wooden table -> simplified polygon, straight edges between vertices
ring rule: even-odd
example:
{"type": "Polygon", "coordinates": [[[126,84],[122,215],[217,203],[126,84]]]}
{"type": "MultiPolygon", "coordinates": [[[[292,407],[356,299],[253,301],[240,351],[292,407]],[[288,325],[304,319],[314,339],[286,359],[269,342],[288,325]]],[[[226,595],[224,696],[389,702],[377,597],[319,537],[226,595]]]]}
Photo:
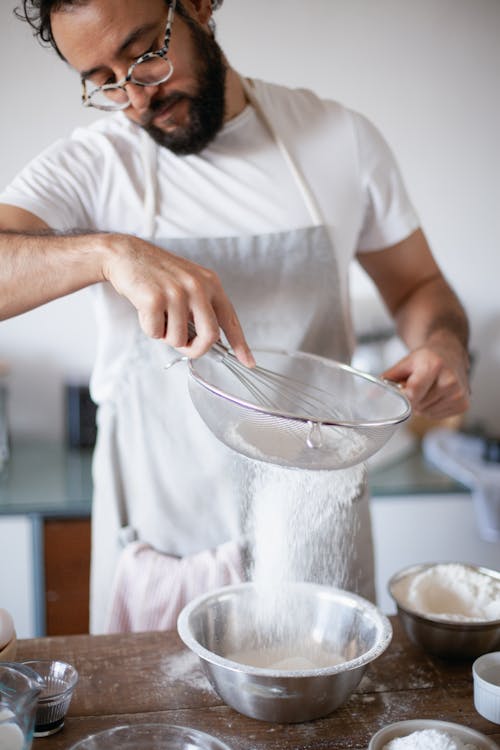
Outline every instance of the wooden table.
{"type": "Polygon", "coordinates": [[[160,722],[190,726],[216,736],[235,750],[337,750],[366,748],[370,738],[380,727],[396,721],[414,718],[440,719],[470,726],[500,742],[500,727],[482,718],[473,708],[471,663],[449,663],[427,656],[408,641],[397,620],[393,616],[394,637],[389,649],[369,667],[357,689],[343,705],[327,718],[306,723],[285,725],[260,722],[241,715],[221,702],[205,678],[197,658],[186,649],[175,632],[96,636],[81,635],[49,637],[19,641],[17,660],[32,658],[58,658],[72,663],[79,670],[80,678],[63,730],[49,738],[35,739],[32,750],[68,750],[77,740],[104,729],[129,723],[160,722]]]}

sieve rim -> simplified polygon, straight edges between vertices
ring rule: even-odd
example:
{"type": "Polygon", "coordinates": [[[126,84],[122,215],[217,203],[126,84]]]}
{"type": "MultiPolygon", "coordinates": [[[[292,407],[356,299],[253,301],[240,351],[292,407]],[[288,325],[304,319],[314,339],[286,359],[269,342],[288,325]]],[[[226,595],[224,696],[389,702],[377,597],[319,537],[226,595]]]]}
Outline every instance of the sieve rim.
{"type": "MultiPolygon", "coordinates": [[[[401,399],[405,407],[401,415],[387,419],[369,420],[363,421],[337,420],[333,419],[321,420],[284,411],[263,407],[228,393],[209,382],[195,371],[196,360],[188,359],[188,368],[189,376],[199,385],[215,395],[240,407],[248,409],[256,413],[307,424],[308,423],[324,426],[339,427],[354,429],[385,427],[397,425],[405,421],[411,416],[412,408],[409,400],[396,384],[357,369],[348,364],[307,352],[291,351],[270,348],[253,350],[254,354],[278,354],[294,358],[313,359],[322,362],[379,386],[385,391],[391,391],[401,399]]],[[[228,352],[225,356],[236,358],[232,352],[228,352]]]]}

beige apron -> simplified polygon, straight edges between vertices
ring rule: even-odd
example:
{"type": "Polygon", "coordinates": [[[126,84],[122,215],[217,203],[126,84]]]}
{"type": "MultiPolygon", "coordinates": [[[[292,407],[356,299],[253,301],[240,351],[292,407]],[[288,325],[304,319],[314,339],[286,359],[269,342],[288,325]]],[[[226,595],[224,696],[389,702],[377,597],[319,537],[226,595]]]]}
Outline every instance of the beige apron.
{"type": "MultiPolygon", "coordinates": [[[[187,389],[188,374],[183,363],[166,371],[165,366],[172,358],[173,350],[143,334],[134,316],[134,345],[126,362],[121,362],[111,399],[98,407],[98,437],[94,460],[94,496],[92,524],[91,632],[102,632],[111,585],[123,544],[137,539],[166,554],[183,557],[220,545],[241,535],[242,459],[219,442],[210,432],[193,407],[187,389]]],[[[216,271],[229,298],[234,302],[248,342],[254,348],[274,346],[281,349],[307,351],[345,361],[350,360],[350,332],[343,313],[335,251],[315,199],[251,91],[248,97],[273,134],[293,174],[311,217],[311,226],[287,232],[222,238],[160,238],[155,235],[156,197],[156,145],[144,134],[146,237],[184,257],[216,271]]],[[[373,599],[373,560],[367,493],[356,504],[358,534],[350,587],[373,599]]]]}

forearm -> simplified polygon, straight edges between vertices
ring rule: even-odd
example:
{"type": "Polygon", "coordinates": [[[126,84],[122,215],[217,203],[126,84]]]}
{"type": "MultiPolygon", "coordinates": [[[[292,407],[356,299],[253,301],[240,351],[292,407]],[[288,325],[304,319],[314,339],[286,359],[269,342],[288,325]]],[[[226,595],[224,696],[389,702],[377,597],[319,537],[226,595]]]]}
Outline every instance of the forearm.
{"type": "Polygon", "coordinates": [[[424,281],[405,299],[401,301],[398,307],[394,312],[394,317],[399,335],[411,351],[425,345],[430,346],[434,343],[439,345],[445,341],[447,346],[455,346],[466,355],[468,349],[469,335],[469,326],[466,314],[458,298],[440,273],[424,281]]]}
{"type": "Polygon", "coordinates": [[[100,281],[109,282],[116,292],[128,300],[137,311],[140,325],[146,335],[166,342],[191,358],[202,356],[218,339],[222,328],[236,356],[249,367],[255,364],[235,311],[216,274],[212,271],[132,235],[108,233],[60,235],[38,228],[32,233],[0,230],[0,320],[11,317],[100,281]],[[190,340],[188,336],[188,322],[191,318],[198,334],[190,340]]]}
{"type": "Polygon", "coordinates": [[[52,300],[103,280],[102,270],[106,244],[102,234],[79,234],[63,235],[50,232],[23,233],[0,231],[0,319],[5,319],[27,311],[52,300]]]}

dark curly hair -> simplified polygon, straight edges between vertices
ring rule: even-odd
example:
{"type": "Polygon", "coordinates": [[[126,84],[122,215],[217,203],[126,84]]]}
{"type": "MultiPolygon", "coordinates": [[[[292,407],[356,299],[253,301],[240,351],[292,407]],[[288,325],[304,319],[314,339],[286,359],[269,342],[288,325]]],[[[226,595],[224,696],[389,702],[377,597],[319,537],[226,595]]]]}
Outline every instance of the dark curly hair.
{"type": "MultiPolygon", "coordinates": [[[[42,44],[52,46],[62,60],[64,57],[58,48],[52,33],[51,18],[51,14],[60,10],[66,7],[77,6],[85,6],[90,0],[23,0],[21,5],[14,10],[14,14],[20,19],[28,23],[33,30],[35,36],[42,44]]],[[[182,3],[178,0],[177,5],[177,11],[179,15],[186,16],[186,11],[182,8],[182,3]]],[[[170,0],[165,0],[166,4],[170,5],[170,0]]],[[[213,6],[217,4],[214,1],[213,6]]],[[[221,5],[220,1],[217,5],[221,5]]]]}

